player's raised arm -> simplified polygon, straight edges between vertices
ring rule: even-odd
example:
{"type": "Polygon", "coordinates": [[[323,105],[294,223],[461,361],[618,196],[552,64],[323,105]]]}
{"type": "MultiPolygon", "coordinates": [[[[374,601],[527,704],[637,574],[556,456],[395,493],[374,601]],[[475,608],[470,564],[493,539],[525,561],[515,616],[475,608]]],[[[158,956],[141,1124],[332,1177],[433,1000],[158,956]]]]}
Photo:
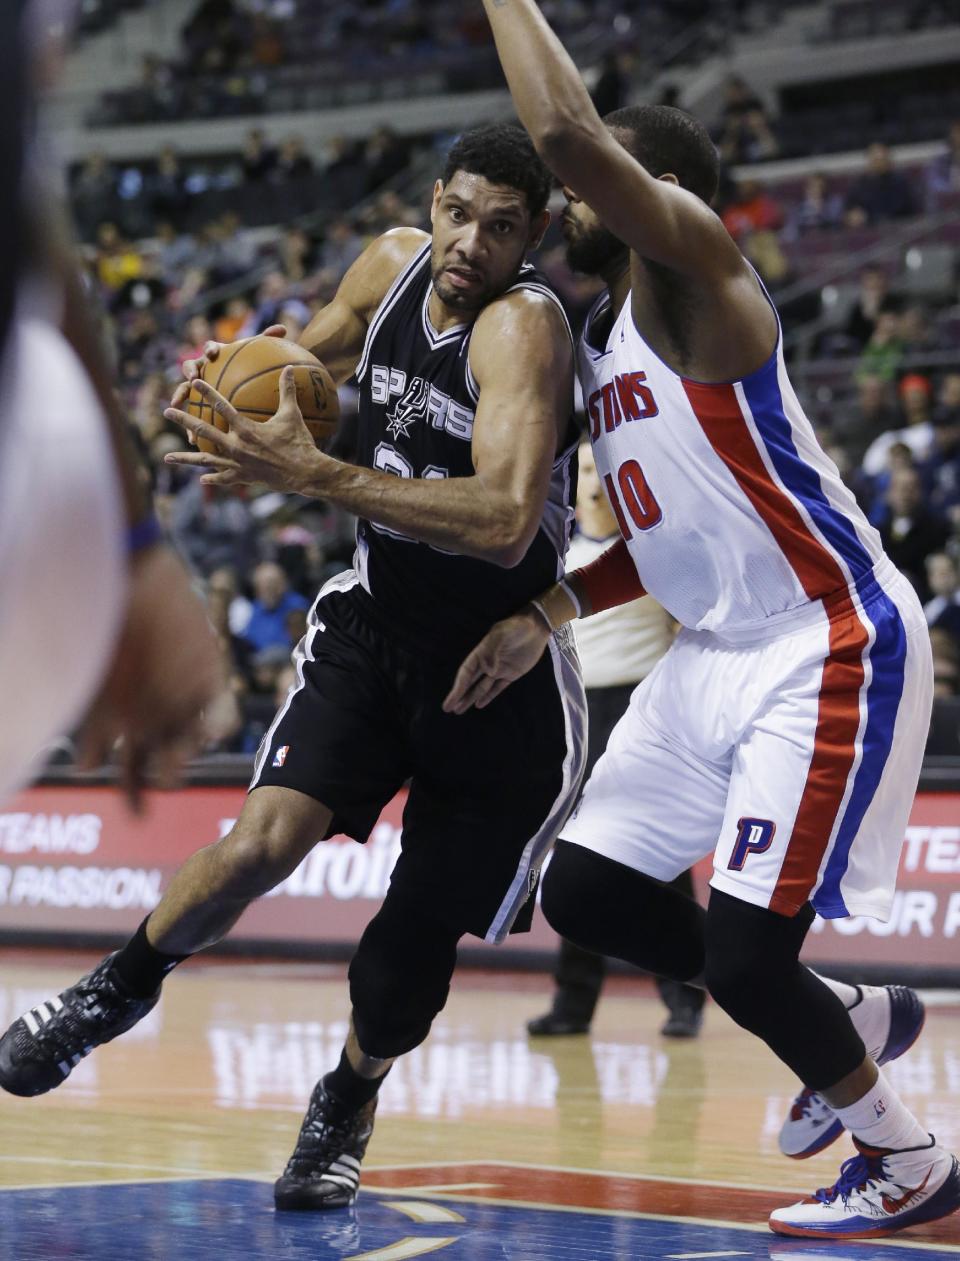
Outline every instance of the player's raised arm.
{"type": "Polygon", "coordinates": [[[532,0],[484,0],[502,65],[519,116],[541,156],[559,180],[595,211],[607,228],[637,254],[679,272],[702,277],[735,274],[744,270],[744,260],[718,218],[700,198],[667,177],[655,179],[622,147],[601,120],[576,67],[532,0]]]}

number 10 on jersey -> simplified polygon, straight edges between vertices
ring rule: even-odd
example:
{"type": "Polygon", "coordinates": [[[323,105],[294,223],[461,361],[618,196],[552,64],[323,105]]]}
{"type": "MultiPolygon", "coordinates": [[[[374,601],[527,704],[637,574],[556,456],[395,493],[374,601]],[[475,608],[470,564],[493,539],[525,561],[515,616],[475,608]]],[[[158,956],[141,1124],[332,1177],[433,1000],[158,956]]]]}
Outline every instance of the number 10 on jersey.
{"type": "Polygon", "coordinates": [[[632,458],[621,465],[615,480],[611,473],[606,473],[603,479],[611,507],[615,514],[623,538],[628,541],[634,536],[631,524],[640,532],[647,531],[658,525],[662,518],[662,511],[638,462],[632,458]]]}

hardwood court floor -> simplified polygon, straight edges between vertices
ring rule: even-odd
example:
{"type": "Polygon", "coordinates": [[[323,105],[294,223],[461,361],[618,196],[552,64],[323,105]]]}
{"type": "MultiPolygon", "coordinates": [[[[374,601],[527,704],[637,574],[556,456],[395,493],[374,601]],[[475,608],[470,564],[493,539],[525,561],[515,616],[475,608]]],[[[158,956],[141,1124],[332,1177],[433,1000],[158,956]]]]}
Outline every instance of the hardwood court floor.
{"type": "MultiPolygon", "coordinates": [[[[880,1243],[837,1244],[779,1240],[763,1227],[770,1208],[832,1182],[850,1147],[846,1139],[810,1162],[787,1162],[777,1151],[777,1132],[794,1090],[789,1076],[763,1047],[711,1006],[699,1041],[673,1044],[657,1034],[664,1015],[651,987],[639,981],[615,979],[603,997],[591,1038],[529,1040],[523,1022],[545,1008],[546,978],[462,972],[428,1043],[396,1066],[385,1086],[356,1209],[325,1215],[273,1214],[269,1184],[286,1162],[310,1089],[340,1054],[347,1008],[343,968],[311,965],[194,961],[170,979],[162,1004],[130,1034],[93,1054],[58,1091],[31,1101],[0,1095],[0,1257],[5,1261],[118,1261],[270,1258],[396,1261],[436,1252],[451,1261],[629,1261],[649,1257],[737,1256],[831,1260],[960,1255],[960,1216],[880,1243]]],[[[931,1005],[924,1035],[913,1051],[887,1071],[923,1123],[955,1151],[960,1150],[960,1005],[931,1005]]],[[[0,951],[0,1027],[76,978],[92,959],[0,951]]]]}

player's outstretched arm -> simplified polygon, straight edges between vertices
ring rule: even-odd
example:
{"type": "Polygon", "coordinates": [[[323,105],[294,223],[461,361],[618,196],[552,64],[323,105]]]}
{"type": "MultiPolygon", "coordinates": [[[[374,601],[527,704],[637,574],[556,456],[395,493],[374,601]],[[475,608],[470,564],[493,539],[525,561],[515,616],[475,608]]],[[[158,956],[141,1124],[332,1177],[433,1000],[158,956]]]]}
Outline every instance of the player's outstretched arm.
{"type": "Polygon", "coordinates": [[[542,157],[556,176],[597,213],[611,232],[640,255],[680,272],[701,277],[741,273],[744,267],[743,258],[715,214],[696,195],[653,177],[615,140],[601,120],[576,67],[533,0],[484,0],[502,65],[520,119],[542,157]]]}
{"type": "Polygon", "coordinates": [[[645,592],[623,539],[621,539],[590,564],[569,574],[514,615],[495,624],[463,662],[442,708],[448,713],[462,714],[471,708],[484,708],[509,686],[535,666],[553,633],[567,623],[640,598],[645,592]]]}
{"type": "Polygon", "coordinates": [[[197,386],[230,428],[225,433],[174,408],[165,415],[214,446],[214,454],[176,452],[166,457],[169,463],[207,467],[206,484],[236,485],[258,481],[277,489],[326,500],[378,524],[449,551],[509,567],[520,562],[539,527],[556,450],[572,406],[573,351],[566,325],[556,304],[540,295],[521,291],[495,301],[478,319],[471,342],[470,365],[481,392],[472,435],[473,476],[454,478],[400,478],[382,471],[345,464],[317,450],[298,411],[292,373],[281,377],[281,406],[277,414],[263,425],[244,419],[205,382],[197,386]]]}

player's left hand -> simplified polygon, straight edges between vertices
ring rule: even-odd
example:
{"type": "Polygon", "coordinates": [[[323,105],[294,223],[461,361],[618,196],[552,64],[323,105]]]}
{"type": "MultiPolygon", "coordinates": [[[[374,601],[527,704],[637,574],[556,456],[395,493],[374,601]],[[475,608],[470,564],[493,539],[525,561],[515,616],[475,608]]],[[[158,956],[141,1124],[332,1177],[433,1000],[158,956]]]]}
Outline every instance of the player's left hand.
{"type": "Polygon", "coordinates": [[[325,462],[336,463],[319,451],[303,419],[297,400],[294,371],[287,367],[280,377],[280,405],[275,415],[265,422],[252,421],[241,414],[207,382],[197,379],[190,384],[228,425],[225,432],[174,407],[166,409],[164,416],[180,425],[195,439],[203,439],[214,448],[212,453],[186,451],[169,453],[164,459],[170,464],[210,469],[201,479],[202,484],[228,487],[258,483],[280,491],[316,495],[325,462]]]}
{"type": "Polygon", "coordinates": [[[533,669],[539,660],[550,638],[550,633],[542,617],[531,606],[494,625],[463,662],[457,674],[452,688],[442,704],[444,712],[463,715],[471,708],[484,709],[512,683],[533,669]]]}

